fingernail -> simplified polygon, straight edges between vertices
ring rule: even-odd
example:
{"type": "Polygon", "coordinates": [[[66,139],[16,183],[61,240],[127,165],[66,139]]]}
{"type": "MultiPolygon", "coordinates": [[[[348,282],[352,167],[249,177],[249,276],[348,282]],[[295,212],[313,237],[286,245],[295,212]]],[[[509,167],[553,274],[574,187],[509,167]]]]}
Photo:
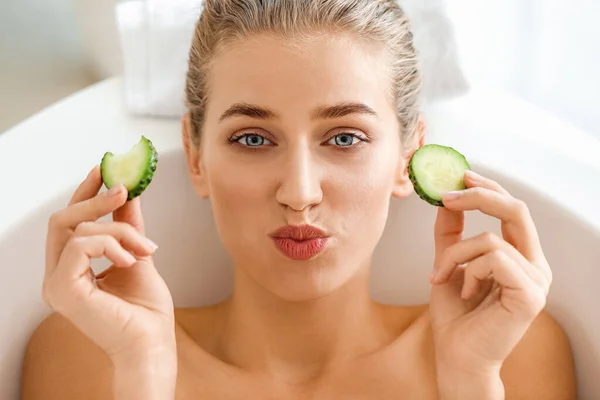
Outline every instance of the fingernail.
{"type": "Polygon", "coordinates": [[[483,181],[484,178],[480,175],[471,170],[467,170],[465,173],[472,181],[477,182],[483,181]]]}
{"type": "Polygon", "coordinates": [[[120,185],[114,185],[107,193],[106,191],[107,196],[111,197],[119,194],[122,190],[122,186],[120,185]]]}
{"type": "Polygon", "coordinates": [[[144,237],[144,239],[147,245],[154,251],[158,248],[158,245],[148,238],[144,237]]]}
{"type": "Polygon", "coordinates": [[[433,283],[436,276],[438,271],[437,268],[434,268],[431,273],[429,277],[429,280],[433,283]]]}
{"type": "Polygon", "coordinates": [[[458,199],[462,194],[462,191],[450,191],[452,192],[447,192],[443,194],[443,200],[446,201],[450,201],[458,199]]]}
{"type": "Polygon", "coordinates": [[[137,260],[131,253],[127,252],[126,251],[126,256],[128,264],[133,264],[138,261],[137,260]]]}

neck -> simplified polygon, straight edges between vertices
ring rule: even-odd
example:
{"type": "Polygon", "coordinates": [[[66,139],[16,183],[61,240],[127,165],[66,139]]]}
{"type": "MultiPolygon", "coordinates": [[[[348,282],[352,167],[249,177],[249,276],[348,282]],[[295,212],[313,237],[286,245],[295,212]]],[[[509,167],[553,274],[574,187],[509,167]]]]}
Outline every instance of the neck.
{"type": "Polygon", "coordinates": [[[219,345],[224,359],[244,369],[287,375],[288,379],[312,379],[340,362],[374,351],[393,340],[386,331],[378,308],[370,298],[368,272],[366,266],[350,281],[333,293],[316,300],[301,302],[292,302],[281,299],[259,286],[240,269],[236,269],[234,294],[224,309],[225,319],[219,345]]]}

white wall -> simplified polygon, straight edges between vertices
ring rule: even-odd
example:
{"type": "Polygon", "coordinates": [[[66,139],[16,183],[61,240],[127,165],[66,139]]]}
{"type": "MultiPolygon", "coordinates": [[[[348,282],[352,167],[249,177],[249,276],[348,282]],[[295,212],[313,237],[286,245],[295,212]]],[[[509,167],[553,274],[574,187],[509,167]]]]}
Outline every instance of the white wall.
{"type": "Polygon", "coordinates": [[[92,83],[94,79],[86,65],[85,49],[77,22],[72,0],[0,0],[0,133],[44,107],[92,83]]]}
{"type": "Polygon", "coordinates": [[[529,101],[550,111],[580,128],[588,131],[600,138],[600,113],[597,108],[600,103],[600,24],[597,19],[600,14],[600,1],[596,0],[504,0],[482,1],[478,0],[446,0],[453,18],[465,66],[471,78],[507,89],[529,101]]]}

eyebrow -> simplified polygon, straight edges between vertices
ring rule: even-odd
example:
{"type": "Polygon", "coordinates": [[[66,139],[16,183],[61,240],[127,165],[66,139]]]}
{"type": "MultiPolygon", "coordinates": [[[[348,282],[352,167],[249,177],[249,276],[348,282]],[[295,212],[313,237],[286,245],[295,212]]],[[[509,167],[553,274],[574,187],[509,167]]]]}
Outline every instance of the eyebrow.
{"type": "Polygon", "coordinates": [[[236,116],[246,116],[257,119],[273,119],[278,117],[277,113],[267,108],[261,106],[244,103],[236,103],[231,106],[219,117],[219,123],[228,118],[236,116]]]}
{"type": "Polygon", "coordinates": [[[377,116],[377,113],[370,107],[362,103],[346,102],[331,106],[321,107],[316,110],[312,113],[312,119],[331,119],[343,117],[348,115],[355,114],[370,115],[377,116]]]}
{"type": "MultiPolygon", "coordinates": [[[[362,103],[346,102],[330,106],[319,107],[311,113],[311,119],[331,119],[340,118],[349,115],[356,114],[377,116],[377,113],[370,107],[362,103]]],[[[235,103],[226,110],[219,118],[219,122],[232,117],[239,116],[245,116],[257,119],[275,119],[279,117],[278,113],[268,108],[257,105],[245,103],[235,103]]]]}

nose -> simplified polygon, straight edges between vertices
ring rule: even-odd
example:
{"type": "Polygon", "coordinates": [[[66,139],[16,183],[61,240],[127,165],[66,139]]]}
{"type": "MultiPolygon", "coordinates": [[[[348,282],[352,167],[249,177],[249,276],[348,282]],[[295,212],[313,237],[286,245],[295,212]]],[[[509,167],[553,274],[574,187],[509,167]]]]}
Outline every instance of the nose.
{"type": "Polygon", "coordinates": [[[313,158],[307,145],[298,145],[295,149],[291,150],[286,156],[285,166],[281,169],[281,181],[276,194],[276,198],[279,203],[296,211],[302,211],[321,202],[323,196],[319,168],[313,158]]]}

